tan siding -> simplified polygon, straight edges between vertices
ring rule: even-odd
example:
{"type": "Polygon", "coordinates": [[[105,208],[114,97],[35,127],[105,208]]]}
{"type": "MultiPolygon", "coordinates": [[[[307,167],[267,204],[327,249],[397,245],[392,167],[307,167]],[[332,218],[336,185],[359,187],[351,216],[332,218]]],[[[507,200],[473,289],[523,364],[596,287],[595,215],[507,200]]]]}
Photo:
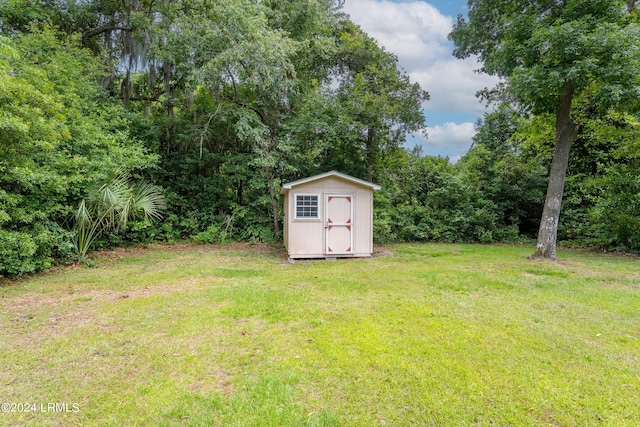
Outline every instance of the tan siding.
{"type": "Polygon", "coordinates": [[[286,193],[283,202],[283,210],[284,214],[283,225],[283,240],[285,248],[288,250],[289,248],[288,234],[289,230],[289,220],[290,216],[288,211],[288,207],[289,203],[288,193],[286,193]]]}
{"type": "Polygon", "coordinates": [[[372,190],[334,177],[329,177],[302,184],[294,187],[285,193],[285,217],[284,232],[285,246],[291,257],[325,257],[325,210],[326,196],[330,194],[343,195],[351,195],[353,199],[353,256],[370,256],[373,250],[372,221],[372,190]],[[317,194],[319,198],[319,219],[295,219],[295,194],[317,194]]]}

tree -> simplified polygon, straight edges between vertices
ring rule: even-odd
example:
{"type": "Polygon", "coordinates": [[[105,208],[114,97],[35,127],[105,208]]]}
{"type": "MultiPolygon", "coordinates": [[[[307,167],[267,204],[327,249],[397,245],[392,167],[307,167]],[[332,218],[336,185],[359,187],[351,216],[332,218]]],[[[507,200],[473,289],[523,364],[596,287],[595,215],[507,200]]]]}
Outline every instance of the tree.
{"type": "Polygon", "coordinates": [[[575,97],[588,91],[602,114],[613,107],[624,108],[637,103],[637,91],[640,81],[637,71],[640,65],[638,50],[640,43],[640,32],[632,2],[615,0],[470,0],[468,20],[460,16],[450,36],[456,45],[454,55],[461,59],[477,54],[482,64],[481,71],[505,78],[504,89],[521,105],[533,113],[552,113],[555,117],[555,145],[544,208],[539,228],[536,250],[532,257],[555,260],[558,224],[571,145],[583,128],[576,116],[575,97]]]}
{"type": "MultiPolygon", "coordinates": [[[[235,139],[235,145],[248,155],[246,169],[251,171],[253,185],[262,179],[263,194],[268,195],[273,229],[278,234],[280,213],[278,190],[282,178],[308,171],[310,165],[341,164],[323,159],[322,153],[338,153],[337,157],[366,165],[362,175],[371,178],[376,163],[385,149],[397,147],[409,132],[421,130],[425,127],[420,105],[429,96],[398,69],[397,58],[381,48],[357,27],[337,14],[328,1],[290,1],[272,0],[258,3],[242,0],[228,0],[219,2],[191,1],[176,9],[170,34],[164,34],[162,45],[154,46],[150,52],[160,63],[176,63],[176,74],[182,73],[198,99],[202,100],[201,88],[211,95],[210,111],[204,111],[196,118],[201,130],[199,139],[201,150],[206,139],[226,118],[228,133],[223,137],[235,139]],[[341,114],[334,120],[335,115],[325,110],[328,106],[337,107],[341,114]],[[331,140],[322,138],[324,133],[335,135],[331,140]],[[337,81],[339,88],[330,87],[337,81]]],[[[191,117],[190,105],[184,115],[191,117]]]]}
{"type": "MultiPolygon", "coordinates": [[[[4,229],[27,234],[23,203],[56,209],[54,220],[70,245],[69,227],[60,218],[73,218],[73,208],[84,198],[93,181],[103,182],[122,164],[138,178],[142,168],[158,159],[157,167],[145,169],[144,174],[165,189],[168,213],[162,225],[137,224],[122,234],[105,234],[107,242],[188,237],[222,225],[231,239],[270,240],[277,237],[282,213],[278,192],[281,182],[336,168],[360,177],[382,178],[385,163],[409,133],[425,128],[420,108],[427,95],[400,70],[396,59],[339,12],[342,0],[175,0],[64,0],[0,0],[0,32],[12,41],[28,39],[56,27],[50,41],[64,43],[64,49],[31,42],[31,58],[10,61],[0,54],[0,100],[9,100],[0,106],[0,142],[0,169],[6,165],[13,175],[0,176],[0,222],[4,229]],[[53,172],[54,179],[42,179],[48,186],[28,193],[23,187],[37,187],[29,177],[15,176],[17,171],[53,172]],[[25,122],[25,126],[2,122],[5,111],[25,122]],[[69,56],[64,63],[58,65],[58,54],[69,56]],[[19,79],[27,70],[32,74],[24,82],[19,79]],[[11,89],[29,82],[29,87],[11,89]],[[27,167],[13,168],[15,162],[27,167]]],[[[25,260],[33,255],[33,242],[14,234],[10,244],[0,250],[0,260],[3,253],[25,253],[25,260]]]]}
{"type": "Polygon", "coordinates": [[[572,153],[572,159],[567,181],[567,202],[563,208],[563,212],[571,208],[571,217],[565,215],[560,223],[559,236],[567,238],[578,239],[605,249],[639,252],[640,248],[640,161],[640,123],[637,116],[630,114],[623,114],[613,111],[605,116],[585,121],[585,130],[576,140],[572,153]]]}
{"type": "Polygon", "coordinates": [[[470,149],[456,165],[462,178],[472,185],[482,198],[492,202],[496,218],[496,240],[514,239],[519,235],[534,236],[542,209],[545,181],[548,170],[538,157],[541,150],[534,153],[526,146],[527,142],[522,134],[531,124],[519,117],[518,112],[506,104],[502,104],[494,111],[485,115],[483,120],[478,122],[477,131],[470,149]]]}
{"type": "MultiPolygon", "coordinates": [[[[160,0],[137,0],[131,1],[109,0],[71,0],[67,1],[51,0],[34,1],[26,0],[7,0],[0,3],[0,32],[9,35],[20,33],[25,34],[48,27],[55,27],[61,34],[72,35],[80,35],[80,44],[101,58],[103,68],[106,72],[100,79],[103,87],[112,89],[123,101],[127,109],[132,99],[156,100],[162,92],[155,89],[155,63],[147,60],[150,41],[150,28],[164,24],[166,16],[171,13],[171,2],[160,0]],[[142,84],[132,82],[132,74],[143,69],[149,69],[148,80],[142,84]]],[[[169,78],[168,73],[163,72],[161,77],[164,82],[169,78]]]]}
{"type": "Polygon", "coordinates": [[[155,162],[155,156],[147,154],[139,142],[129,137],[128,122],[121,109],[108,103],[96,81],[99,75],[99,65],[87,50],[79,48],[77,38],[71,38],[47,29],[10,38],[0,37],[0,227],[0,275],[19,275],[50,267],[54,260],[73,255],[71,240],[64,226],[72,214],[73,206],[82,198],[92,181],[102,179],[118,167],[139,171],[155,162]]]}
{"type": "Polygon", "coordinates": [[[372,181],[376,164],[385,150],[395,150],[406,140],[407,133],[422,132],[426,137],[426,127],[421,105],[429,99],[429,94],[416,83],[412,83],[407,75],[399,67],[397,57],[380,46],[357,26],[349,21],[344,20],[340,29],[337,62],[337,78],[340,83],[336,95],[347,113],[345,118],[351,122],[349,127],[353,129],[354,142],[359,145],[364,153],[364,160],[367,180],[372,181]]]}
{"type": "Polygon", "coordinates": [[[164,47],[157,47],[155,54],[163,63],[174,62],[175,57],[180,56],[180,68],[192,68],[190,79],[196,84],[202,85],[215,95],[218,107],[210,113],[212,118],[220,110],[232,109],[236,111],[237,116],[233,129],[236,137],[244,144],[251,145],[254,156],[251,165],[263,172],[267,191],[270,197],[274,232],[279,232],[278,182],[275,172],[279,162],[278,153],[282,144],[287,142],[281,138],[280,130],[297,89],[296,71],[292,61],[301,44],[290,38],[284,30],[270,27],[263,6],[249,1],[233,0],[212,3],[204,1],[185,2],[180,14],[173,20],[173,33],[166,35],[164,47]]]}
{"type": "Polygon", "coordinates": [[[381,178],[382,191],[375,194],[374,224],[377,241],[491,242],[496,240],[495,216],[490,202],[481,198],[481,193],[475,190],[457,171],[455,166],[450,164],[447,158],[426,156],[422,156],[419,149],[408,152],[402,149],[397,149],[389,154],[390,159],[381,178]]]}

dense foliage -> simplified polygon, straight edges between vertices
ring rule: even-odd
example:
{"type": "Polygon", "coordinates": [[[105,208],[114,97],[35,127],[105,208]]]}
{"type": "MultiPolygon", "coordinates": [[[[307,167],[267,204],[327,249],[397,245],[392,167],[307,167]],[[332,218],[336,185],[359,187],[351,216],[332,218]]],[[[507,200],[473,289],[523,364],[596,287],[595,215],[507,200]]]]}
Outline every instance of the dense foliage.
{"type": "Polygon", "coordinates": [[[72,257],[73,249],[68,223],[74,204],[82,197],[89,185],[97,180],[104,179],[113,169],[121,167],[132,170],[141,170],[154,162],[157,156],[148,153],[141,143],[130,137],[128,116],[120,105],[106,99],[96,81],[99,64],[94,56],[78,46],[77,38],[66,38],[48,28],[10,38],[0,38],[0,225],[0,274],[17,275],[50,267],[55,260],[72,257]]]}
{"type": "MultiPolygon", "coordinates": [[[[149,182],[160,187],[167,205],[161,221],[134,219],[124,228],[108,229],[90,241],[99,246],[186,239],[208,242],[279,240],[282,217],[279,189],[282,183],[333,169],[383,185],[375,197],[375,235],[378,242],[406,241],[489,242],[536,238],[554,146],[554,116],[546,110],[522,109],[523,103],[511,98],[479,122],[472,149],[456,164],[402,148],[407,134],[426,131],[421,107],[429,96],[398,67],[397,57],[385,50],[340,12],[340,3],[329,0],[128,1],[43,1],[11,0],[0,2],[0,276],[15,276],[48,268],[55,262],[79,259],[74,217],[93,192],[122,170],[136,183],[149,182]]],[[[626,251],[640,251],[640,122],[632,107],[623,111],[599,101],[604,88],[592,78],[575,98],[573,119],[581,128],[571,151],[563,209],[558,230],[560,239],[626,251]]],[[[626,10],[623,15],[631,20],[635,11],[626,10]]],[[[633,96],[624,105],[639,105],[633,96]]]]}

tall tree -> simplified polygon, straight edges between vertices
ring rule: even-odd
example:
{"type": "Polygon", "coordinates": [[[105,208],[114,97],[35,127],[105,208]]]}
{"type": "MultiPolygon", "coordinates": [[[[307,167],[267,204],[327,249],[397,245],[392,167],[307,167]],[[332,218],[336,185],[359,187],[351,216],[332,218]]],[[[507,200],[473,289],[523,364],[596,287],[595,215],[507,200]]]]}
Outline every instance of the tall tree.
{"type": "Polygon", "coordinates": [[[580,121],[576,119],[574,98],[587,91],[591,92],[597,107],[603,114],[612,107],[621,108],[637,103],[637,92],[640,81],[637,71],[640,65],[638,50],[640,43],[640,31],[632,2],[621,0],[469,0],[468,21],[460,16],[450,36],[456,45],[454,56],[461,58],[477,55],[483,64],[480,71],[506,78],[505,89],[522,105],[534,113],[552,113],[555,117],[555,149],[551,166],[546,198],[538,234],[538,240],[533,258],[556,259],[557,230],[571,145],[582,129],[580,121]]]}
{"type": "Polygon", "coordinates": [[[377,45],[373,39],[350,21],[344,20],[339,32],[339,45],[337,61],[337,79],[340,83],[337,93],[338,98],[347,111],[355,141],[363,149],[367,180],[372,181],[377,162],[385,149],[392,150],[399,147],[405,140],[408,133],[421,132],[426,135],[426,127],[421,105],[429,99],[429,94],[416,83],[412,83],[409,78],[400,68],[396,56],[377,45]]]}
{"type": "Polygon", "coordinates": [[[285,143],[280,134],[283,119],[290,108],[297,89],[296,70],[292,61],[300,46],[281,29],[270,27],[263,5],[244,0],[229,0],[212,3],[202,0],[180,2],[173,21],[171,34],[164,34],[164,45],[156,47],[152,52],[162,63],[176,63],[194,85],[202,85],[215,95],[217,106],[211,113],[212,120],[221,110],[235,109],[237,116],[233,128],[236,137],[242,143],[251,146],[254,156],[249,167],[257,168],[264,176],[267,191],[270,198],[274,231],[279,232],[278,180],[275,174],[280,146],[285,143]]]}

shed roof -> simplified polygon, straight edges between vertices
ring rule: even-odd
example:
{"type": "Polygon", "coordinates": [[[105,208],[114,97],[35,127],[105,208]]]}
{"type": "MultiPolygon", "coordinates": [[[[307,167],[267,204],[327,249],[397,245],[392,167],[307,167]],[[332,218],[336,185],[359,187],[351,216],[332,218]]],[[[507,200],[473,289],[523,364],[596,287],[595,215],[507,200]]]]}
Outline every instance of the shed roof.
{"type": "Polygon", "coordinates": [[[380,190],[381,188],[379,185],[363,180],[335,171],[330,171],[325,173],[309,177],[294,181],[284,184],[282,188],[281,193],[282,194],[296,186],[330,177],[334,177],[365,187],[369,188],[373,190],[380,190]]]}

